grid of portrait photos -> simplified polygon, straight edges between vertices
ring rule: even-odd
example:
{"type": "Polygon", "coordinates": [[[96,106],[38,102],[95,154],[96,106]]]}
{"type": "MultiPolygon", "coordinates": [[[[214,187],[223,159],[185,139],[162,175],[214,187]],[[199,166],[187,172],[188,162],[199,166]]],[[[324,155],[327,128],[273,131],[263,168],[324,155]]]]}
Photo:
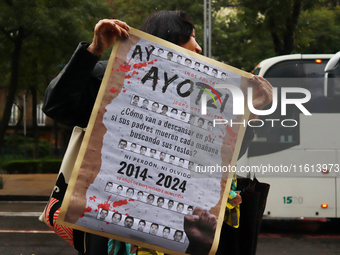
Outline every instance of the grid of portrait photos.
{"type": "Polygon", "coordinates": [[[158,56],[185,66],[191,68],[196,71],[203,73],[206,75],[211,76],[215,78],[220,79],[225,82],[226,82],[228,78],[228,74],[223,70],[219,70],[215,67],[211,67],[202,63],[193,60],[187,57],[165,50],[161,48],[156,48],[152,45],[149,45],[150,49],[152,46],[154,49],[152,53],[154,55],[158,56]]]}
{"type": "MultiPolygon", "coordinates": [[[[174,229],[157,223],[151,222],[138,218],[130,216],[120,213],[116,211],[112,211],[105,209],[101,208],[98,212],[97,219],[117,225],[123,227],[129,228],[137,231],[141,231],[149,234],[179,242],[184,242],[185,238],[185,233],[181,230],[174,229]]],[[[130,199],[134,199],[141,202],[167,210],[169,210],[183,214],[187,214],[192,215],[194,207],[190,205],[186,205],[181,202],[176,201],[159,196],[139,190],[138,190],[115,183],[111,181],[107,181],[104,191],[110,193],[126,197],[130,199]]]]}
{"type": "Polygon", "coordinates": [[[168,106],[155,101],[152,101],[146,98],[143,98],[137,95],[132,95],[132,97],[130,103],[131,105],[139,107],[145,110],[151,111],[180,121],[185,122],[198,127],[206,130],[211,131],[213,130],[213,122],[211,121],[195,115],[168,106]]]}
{"type": "Polygon", "coordinates": [[[167,163],[171,165],[190,170],[191,171],[195,171],[195,167],[198,166],[198,167],[202,167],[202,165],[193,162],[177,156],[167,153],[161,151],[157,151],[156,149],[148,147],[132,142],[127,141],[123,139],[121,139],[118,144],[118,148],[121,149],[128,151],[157,160],[167,163]]]}

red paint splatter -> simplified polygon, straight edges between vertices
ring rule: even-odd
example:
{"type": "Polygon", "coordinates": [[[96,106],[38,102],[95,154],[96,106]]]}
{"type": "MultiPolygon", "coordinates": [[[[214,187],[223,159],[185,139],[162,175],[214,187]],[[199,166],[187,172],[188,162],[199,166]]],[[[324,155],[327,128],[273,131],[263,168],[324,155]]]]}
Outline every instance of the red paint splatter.
{"type": "Polygon", "coordinates": [[[139,64],[135,64],[134,63],[133,68],[137,69],[140,68],[148,66],[147,65],[147,63],[137,63],[139,64]]]}
{"type": "Polygon", "coordinates": [[[130,199],[127,201],[134,201],[134,199],[130,199]]]}
{"type": "Polygon", "coordinates": [[[121,70],[117,69],[117,73],[118,72],[121,70]]]}
{"type": "Polygon", "coordinates": [[[97,198],[96,196],[92,196],[94,197],[90,197],[89,199],[94,201],[94,203],[97,198]]]}
{"type": "Polygon", "coordinates": [[[159,60],[155,59],[154,61],[157,62],[159,60]]]}
{"type": "Polygon", "coordinates": [[[129,79],[133,77],[129,75],[124,77],[126,78],[124,79],[129,79]]]}
{"type": "Polygon", "coordinates": [[[123,93],[126,93],[126,90],[123,90],[123,93]]]}
{"type": "Polygon", "coordinates": [[[137,74],[138,76],[139,73],[135,71],[134,70],[132,74],[134,75],[137,74]]]}
{"type": "Polygon", "coordinates": [[[110,210],[110,202],[107,201],[98,205],[98,210],[100,208],[108,210],[110,210]]]}
{"type": "Polygon", "coordinates": [[[126,208],[125,211],[130,210],[130,208],[126,208]]]}
{"type": "Polygon", "coordinates": [[[233,131],[228,125],[226,128],[226,129],[230,136],[232,136],[234,138],[236,135],[233,131]]]}
{"type": "Polygon", "coordinates": [[[91,212],[92,210],[92,208],[91,207],[87,207],[87,209],[86,207],[83,213],[80,217],[81,218],[83,218],[85,213],[91,212]]]}
{"type": "Polygon", "coordinates": [[[118,60],[118,57],[115,57],[115,62],[119,61],[118,60]]]}
{"type": "Polygon", "coordinates": [[[109,222],[106,222],[106,225],[109,225],[109,222]]]}
{"type": "Polygon", "coordinates": [[[233,140],[232,139],[228,139],[229,143],[232,144],[233,144],[233,140]]]}
{"type": "Polygon", "coordinates": [[[219,138],[222,138],[222,136],[219,136],[219,138]]]}
{"type": "Polygon", "coordinates": [[[128,216],[130,215],[126,213],[125,215],[128,216]]]}
{"type": "Polygon", "coordinates": [[[147,63],[149,64],[153,64],[155,62],[151,61],[149,62],[147,63]]]}
{"type": "Polygon", "coordinates": [[[119,69],[124,72],[129,72],[131,68],[131,65],[125,64],[121,64],[123,65],[120,65],[119,69]]]}
{"type": "Polygon", "coordinates": [[[110,91],[112,93],[114,93],[118,90],[115,88],[111,88],[110,91]]]}
{"type": "Polygon", "coordinates": [[[113,202],[112,207],[119,207],[128,203],[127,199],[123,200],[121,200],[119,201],[113,202]]]}

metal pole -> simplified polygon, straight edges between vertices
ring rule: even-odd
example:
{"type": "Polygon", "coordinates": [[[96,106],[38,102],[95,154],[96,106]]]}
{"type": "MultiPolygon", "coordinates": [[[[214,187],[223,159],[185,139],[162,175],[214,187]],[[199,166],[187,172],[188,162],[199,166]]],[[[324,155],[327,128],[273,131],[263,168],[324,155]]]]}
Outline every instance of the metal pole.
{"type": "Polygon", "coordinates": [[[204,49],[203,54],[204,52],[204,56],[207,56],[207,0],[204,0],[204,43],[203,45],[204,49]]]}
{"type": "Polygon", "coordinates": [[[211,43],[212,27],[211,19],[212,11],[212,0],[209,0],[209,22],[208,35],[209,43],[208,41],[209,48],[208,57],[211,58],[211,43]]]}

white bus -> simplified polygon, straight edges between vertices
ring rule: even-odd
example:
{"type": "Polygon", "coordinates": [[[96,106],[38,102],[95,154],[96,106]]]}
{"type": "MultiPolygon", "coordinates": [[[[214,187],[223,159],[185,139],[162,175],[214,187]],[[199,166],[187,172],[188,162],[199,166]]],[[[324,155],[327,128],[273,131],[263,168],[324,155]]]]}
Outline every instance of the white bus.
{"type": "MultiPolygon", "coordinates": [[[[306,55],[298,54],[275,57],[262,61],[254,70],[254,74],[265,77],[274,87],[278,87],[278,106],[276,111],[271,115],[260,117],[265,123],[262,127],[256,128],[256,135],[247,152],[238,162],[238,170],[242,166],[248,166],[247,170],[257,171],[256,176],[260,182],[268,182],[271,186],[264,215],[266,219],[275,218],[310,218],[314,219],[321,218],[340,218],[340,104],[340,69],[337,65],[340,58],[340,51],[337,55],[329,54],[306,55]],[[305,115],[294,105],[287,105],[287,116],[281,116],[281,106],[280,97],[281,87],[299,87],[308,89],[311,93],[311,100],[304,105],[312,115],[305,115]],[[285,119],[294,119],[298,123],[294,128],[292,123],[285,122],[287,127],[282,126],[279,122],[285,119]],[[327,63],[332,57],[332,62],[328,66],[328,72],[325,76],[325,68],[327,63]],[[264,119],[279,119],[274,125],[264,119]]],[[[302,98],[306,96],[300,93],[290,93],[287,98],[302,98]]]]}

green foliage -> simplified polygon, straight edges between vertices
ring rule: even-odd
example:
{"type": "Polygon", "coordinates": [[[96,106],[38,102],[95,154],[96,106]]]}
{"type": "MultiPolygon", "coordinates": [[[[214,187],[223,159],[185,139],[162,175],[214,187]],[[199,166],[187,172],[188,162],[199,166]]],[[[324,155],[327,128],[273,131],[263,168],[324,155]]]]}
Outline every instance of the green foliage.
{"type": "Polygon", "coordinates": [[[215,16],[215,20],[212,38],[213,38],[212,54],[217,60],[246,71],[251,71],[260,60],[275,55],[272,45],[272,42],[267,38],[271,35],[264,31],[261,33],[252,33],[239,18],[239,11],[232,9],[224,13],[215,16]]]}
{"type": "Polygon", "coordinates": [[[8,174],[21,174],[42,173],[58,173],[61,165],[61,159],[49,159],[47,160],[22,160],[8,161],[3,164],[2,167],[8,174]]]}
{"type": "Polygon", "coordinates": [[[339,44],[340,38],[340,8],[339,6],[333,9],[329,9],[326,7],[320,8],[316,10],[308,11],[302,13],[298,24],[298,28],[296,34],[296,47],[294,51],[300,53],[312,54],[323,53],[334,53],[340,50],[339,44]]]}
{"type": "MultiPolygon", "coordinates": [[[[74,0],[70,1],[42,0],[35,0],[25,1],[13,0],[11,1],[0,1],[0,38],[3,38],[0,48],[0,54],[4,68],[0,71],[6,73],[9,78],[11,64],[9,62],[13,47],[12,42],[15,40],[19,30],[23,32],[24,40],[23,47],[21,52],[20,67],[19,89],[23,89],[27,88],[32,84],[36,85],[37,81],[40,85],[40,92],[43,93],[51,76],[53,76],[60,71],[62,65],[66,64],[69,58],[79,41],[91,41],[92,39],[94,26],[99,19],[110,16],[110,9],[106,1],[97,0],[87,1],[74,0]]],[[[1,80],[0,87],[5,86],[9,80],[1,80]]]]}
{"type": "MultiPolygon", "coordinates": [[[[6,135],[3,148],[4,152],[4,155],[15,155],[14,158],[31,158],[33,157],[34,147],[33,138],[28,137],[26,138],[22,136],[16,134],[12,134],[7,136],[6,135]]],[[[44,140],[39,140],[39,154],[41,158],[48,157],[52,155],[52,146],[48,141],[44,140]]]]}

